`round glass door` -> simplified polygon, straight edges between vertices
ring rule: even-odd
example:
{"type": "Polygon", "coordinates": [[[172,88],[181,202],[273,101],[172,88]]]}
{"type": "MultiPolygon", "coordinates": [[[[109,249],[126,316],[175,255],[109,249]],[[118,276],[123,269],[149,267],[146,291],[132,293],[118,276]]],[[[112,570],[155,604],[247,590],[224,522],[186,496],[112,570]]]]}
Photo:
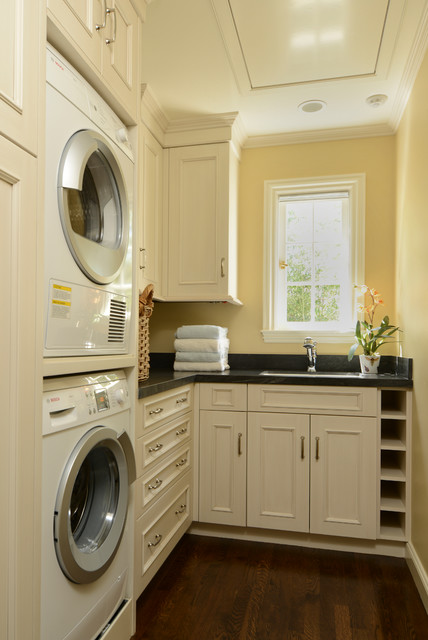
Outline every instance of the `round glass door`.
{"type": "Polygon", "coordinates": [[[80,584],[94,581],[104,573],[110,565],[117,551],[125,525],[128,503],[128,489],[129,477],[126,455],[114,431],[105,427],[94,427],[78,443],[70,456],[63,474],[57,496],[54,523],[54,540],[57,557],[63,573],[72,581],[80,584]]]}
{"type": "Polygon", "coordinates": [[[58,180],[58,190],[59,206],[62,226],[70,250],[80,269],[93,281],[99,284],[106,284],[113,281],[118,275],[126,256],[129,236],[129,217],[128,200],[123,175],[115,155],[107,140],[95,131],[82,130],[72,136],[64,149],[59,169],[58,180]]]}

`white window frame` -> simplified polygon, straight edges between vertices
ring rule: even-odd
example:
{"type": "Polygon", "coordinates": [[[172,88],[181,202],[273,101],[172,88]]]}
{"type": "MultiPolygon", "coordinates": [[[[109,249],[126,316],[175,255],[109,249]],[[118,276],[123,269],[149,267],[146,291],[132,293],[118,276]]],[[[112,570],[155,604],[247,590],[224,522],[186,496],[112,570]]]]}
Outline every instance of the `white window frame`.
{"type": "Polygon", "coordinates": [[[263,287],[263,328],[261,332],[265,343],[286,343],[301,342],[309,333],[313,339],[319,339],[327,343],[340,343],[347,342],[353,338],[357,316],[357,291],[352,287],[351,297],[352,311],[352,326],[342,331],[317,329],[291,330],[279,329],[275,327],[275,295],[279,270],[278,244],[277,240],[279,201],[282,197],[300,195],[345,191],[349,193],[349,221],[351,237],[350,248],[350,274],[351,284],[364,284],[365,250],[365,174],[349,174],[343,175],[283,180],[265,181],[264,214],[264,264],[263,287]]]}

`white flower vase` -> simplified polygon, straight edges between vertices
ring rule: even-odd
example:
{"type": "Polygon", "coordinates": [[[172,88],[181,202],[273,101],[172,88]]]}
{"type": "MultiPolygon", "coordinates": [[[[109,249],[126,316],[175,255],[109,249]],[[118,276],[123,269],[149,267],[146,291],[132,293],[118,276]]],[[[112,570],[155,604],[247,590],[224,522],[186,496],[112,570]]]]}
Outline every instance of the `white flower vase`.
{"type": "Polygon", "coordinates": [[[364,375],[377,374],[381,356],[377,354],[372,355],[359,355],[361,372],[364,375]]]}

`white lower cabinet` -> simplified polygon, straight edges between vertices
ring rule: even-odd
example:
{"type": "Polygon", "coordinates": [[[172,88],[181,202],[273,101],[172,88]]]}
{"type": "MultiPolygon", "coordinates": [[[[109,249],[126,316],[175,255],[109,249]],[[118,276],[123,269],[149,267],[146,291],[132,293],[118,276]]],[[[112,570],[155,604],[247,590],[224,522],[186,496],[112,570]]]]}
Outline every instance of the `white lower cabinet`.
{"type": "Polygon", "coordinates": [[[248,497],[247,526],[293,531],[309,531],[309,465],[310,455],[309,416],[303,415],[259,413],[248,413],[248,497]]]}
{"type": "Polygon", "coordinates": [[[192,522],[193,421],[192,405],[193,385],[187,385],[183,388],[170,390],[146,398],[138,403],[138,412],[135,442],[137,474],[135,486],[135,541],[134,588],[135,598],[139,596],[192,522]]]}
{"type": "MultiPolygon", "coordinates": [[[[377,508],[376,494],[378,437],[376,415],[353,415],[364,412],[364,407],[376,412],[376,402],[372,403],[370,397],[376,398],[376,389],[370,391],[358,410],[352,402],[352,415],[331,415],[324,413],[328,404],[328,389],[322,391],[320,406],[321,415],[304,413],[305,395],[295,387],[294,394],[299,393],[300,409],[294,404],[294,413],[280,412],[277,402],[275,411],[233,411],[207,410],[209,393],[201,391],[200,441],[199,521],[203,522],[270,529],[371,539],[376,538],[377,508]]],[[[256,404],[266,389],[249,385],[249,405],[256,404]]],[[[346,390],[342,392],[345,398],[364,395],[364,390],[346,390]]],[[[340,392],[336,387],[331,393],[330,403],[337,404],[340,392]]],[[[347,411],[340,400],[341,411],[347,411]]]]}
{"type": "Polygon", "coordinates": [[[200,521],[241,526],[246,526],[246,450],[247,416],[246,412],[222,411],[200,411],[200,440],[199,517],[200,521]]]}

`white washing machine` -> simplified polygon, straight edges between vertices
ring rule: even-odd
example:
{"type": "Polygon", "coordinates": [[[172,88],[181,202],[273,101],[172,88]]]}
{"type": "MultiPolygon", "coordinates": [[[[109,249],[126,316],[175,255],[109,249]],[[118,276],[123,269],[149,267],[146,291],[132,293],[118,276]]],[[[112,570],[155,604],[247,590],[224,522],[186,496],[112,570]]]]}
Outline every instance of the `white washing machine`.
{"type": "Polygon", "coordinates": [[[134,159],[126,128],[116,115],[87,82],[49,45],[47,50],[46,121],[45,241],[45,357],[84,355],[123,354],[129,352],[129,330],[132,306],[132,211],[134,176],[134,159]]]}
{"type": "MultiPolygon", "coordinates": [[[[130,401],[127,383],[123,370],[48,379],[44,380],[43,403],[43,427],[42,524],[41,639],[46,640],[94,640],[103,631],[119,624],[128,630],[125,640],[132,635],[132,566],[133,532],[130,494],[135,475],[135,459],[130,436],[130,401]]],[[[107,630],[103,638],[109,638],[107,630]]]]}

